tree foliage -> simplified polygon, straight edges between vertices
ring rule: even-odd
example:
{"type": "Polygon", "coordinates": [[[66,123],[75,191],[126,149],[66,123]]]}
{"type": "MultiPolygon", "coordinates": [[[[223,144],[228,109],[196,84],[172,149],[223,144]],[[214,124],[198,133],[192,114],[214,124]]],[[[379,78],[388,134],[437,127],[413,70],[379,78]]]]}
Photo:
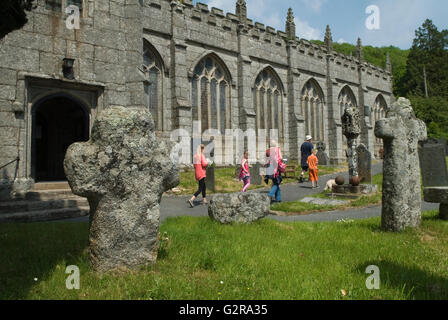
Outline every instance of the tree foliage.
{"type": "Polygon", "coordinates": [[[427,19],[420,28],[415,31],[415,38],[407,60],[406,71],[403,77],[397,83],[398,94],[410,98],[417,116],[427,124],[429,137],[439,138],[442,137],[448,140],[448,30],[439,31],[432,21],[427,19]]]}
{"type": "Polygon", "coordinates": [[[410,100],[415,111],[417,117],[425,122],[427,126],[428,130],[428,136],[435,138],[443,138],[448,141],[448,101],[444,98],[439,96],[435,96],[427,98],[420,96],[415,96],[407,96],[410,100]]]}
{"type": "MultiPolygon", "coordinates": [[[[379,67],[384,69],[386,68],[387,54],[389,53],[392,68],[392,72],[394,80],[393,87],[394,94],[398,94],[398,89],[396,85],[404,75],[406,71],[406,63],[409,52],[409,50],[403,50],[397,47],[392,46],[386,47],[381,47],[363,46],[364,57],[365,61],[379,67]]],[[[354,55],[356,51],[356,46],[352,44],[346,43],[334,43],[333,46],[334,50],[340,53],[347,55],[354,55]]],[[[323,42],[316,40],[311,41],[318,44],[323,44],[323,42]]]]}
{"type": "Polygon", "coordinates": [[[426,73],[426,81],[428,96],[440,96],[448,99],[448,30],[439,31],[431,20],[426,20],[420,28],[416,32],[414,41],[407,60],[406,71],[403,77],[397,82],[397,86],[399,95],[404,96],[412,95],[417,96],[426,96],[425,83],[425,71],[426,73]]]}
{"type": "MultiPolygon", "coordinates": [[[[412,47],[408,50],[402,50],[393,46],[380,48],[368,46],[363,47],[364,57],[366,61],[382,68],[386,67],[386,56],[389,52],[394,77],[393,88],[394,95],[398,97],[402,96],[410,99],[417,116],[427,124],[429,137],[438,138],[442,137],[448,140],[448,30],[438,30],[431,20],[427,19],[416,31],[412,47]],[[425,72],[426,73],[426,91],[425,89],[425,72]]],[[[339,44],[334,43],[334,50],[349,55],[356,53],[356,46],[348,43],[339,44]]],[[[321,40],[312,42],[322,44],[321,40]]]]}

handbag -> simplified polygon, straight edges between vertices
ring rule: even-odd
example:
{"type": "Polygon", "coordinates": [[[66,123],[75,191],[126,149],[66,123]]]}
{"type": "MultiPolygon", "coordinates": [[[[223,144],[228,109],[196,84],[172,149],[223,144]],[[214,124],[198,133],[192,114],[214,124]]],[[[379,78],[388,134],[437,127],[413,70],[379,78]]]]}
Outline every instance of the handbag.
{"type": "Polygon", "coordinates": [[[277,157],[278,165],[278,169],[280,173],[284,173],[286,170],[287,169],[287,165],[282,161],[284,160],[280,158],[280,155],[279,148],[277,148],[277,157]]]}

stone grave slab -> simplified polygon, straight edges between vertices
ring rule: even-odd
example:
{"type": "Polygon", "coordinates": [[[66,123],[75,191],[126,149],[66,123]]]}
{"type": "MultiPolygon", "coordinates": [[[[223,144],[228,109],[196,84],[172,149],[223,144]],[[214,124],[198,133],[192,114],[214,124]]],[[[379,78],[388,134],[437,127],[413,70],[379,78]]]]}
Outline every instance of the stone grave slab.
{"type": "Polygon", "coordinates": [[[445,146],[437,140],[433,140],[429,140],[419,144],[419,159],[421,168],[423,183],[423,187],[431,187],[448,186],[448,174],[447,170],[446,159],[445,146]]]}

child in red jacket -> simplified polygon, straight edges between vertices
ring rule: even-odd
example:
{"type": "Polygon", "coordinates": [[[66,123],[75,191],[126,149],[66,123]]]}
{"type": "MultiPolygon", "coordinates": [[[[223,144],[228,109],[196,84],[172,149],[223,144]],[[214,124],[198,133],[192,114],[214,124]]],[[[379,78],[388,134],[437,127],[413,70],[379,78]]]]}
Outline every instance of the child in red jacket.
{"type": "Polygon", "coordinates": [[[206,177],[206,170],[208,163],[203,153],[206,145],[200,145],[199,149],[197,153],[194,157],[195,177],[199,185],[198,190],[188,202],[193,209],[194,205],[194,201],[202,192],[203,201],[204,206],[207,204],[206,195],[206,185],[205,181],[206,177]]]}
{"type": "Polygon", "coordinates": [[[239,177],[239,179],[243,181],[244,184],[243,188],[241,192],[245,193],[250,186],[250,172],[248,158],[248,151],[245,151],[244,156],[241,163],[241,167],[239,177]]]}

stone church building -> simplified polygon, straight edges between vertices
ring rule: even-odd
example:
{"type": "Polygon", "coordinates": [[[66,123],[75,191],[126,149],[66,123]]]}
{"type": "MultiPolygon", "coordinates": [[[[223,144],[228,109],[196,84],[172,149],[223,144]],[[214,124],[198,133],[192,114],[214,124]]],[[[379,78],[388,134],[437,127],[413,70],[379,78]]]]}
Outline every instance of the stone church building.
{"type": "Polygon", "coordinates": [[[12,190],[29,190],[35,182],[65,180],[62,163],[67,147],[74,142],[87,140],[94,120],[102,109],[115,105],[148,107],[153,115],[159,136],[168,137],[173,130],[180,128],[192,133],[194,120],[201,122],[202,130],[213,129],[223,132],[227,129],[279,129],[279,141],[286,156],[291,159],[299,159],[300,146],[307,134],[312,135],[314,142],[326,142],[329,159],[334,163],[345,161],[344,144],[340,119],[345,107],[352,105],[358,107],[362,116],[362,133],[360,139],[372,152],[377,152],[381,143],[374,137],[374,124],[384,113],[393,100],[390,61],[385,71],[364,61],[361,40],[353,56],[342,55],[333,50],[331,31],[327,28],[324,46],[317,45],[296,36],[293,11],[286,13],[285,32],[248,19],[245,0],[236,1],[235,13],[227,13],[200,3],[194,6],[191,0],[35,0],[37,7],[28,13],[28,23],[21,29],[10,33],[0,41],[0,199],[9,197],[12,190]],[[78,6],[80,14],[79,30],[67,28],[74,12],[65,10],[70,5],[78,6]]]}

